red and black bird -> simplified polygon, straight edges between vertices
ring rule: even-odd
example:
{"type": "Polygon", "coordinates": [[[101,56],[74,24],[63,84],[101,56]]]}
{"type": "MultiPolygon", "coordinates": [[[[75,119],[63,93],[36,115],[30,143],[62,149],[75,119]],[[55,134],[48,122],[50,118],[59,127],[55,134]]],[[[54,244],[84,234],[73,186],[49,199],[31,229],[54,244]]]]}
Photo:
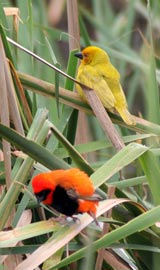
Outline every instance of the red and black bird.
{"type": "Polygon", "coordinates": [[[96,217],[95,218],[99,199],[100,201],[101,199],[98,194],[95,193],[95,190],[92,182],[88,175],[84,172],[76,168],[65,170],[56,170],[48,172],[41,173],[35,176],[32,180],[32,185],[33,191],[39,202],[42,202],[52,207],[57,211],[62,214],[67,216],[71,216],[75,215],[79,213],[87,213],[93,217],[97,224],[96,217]]]}

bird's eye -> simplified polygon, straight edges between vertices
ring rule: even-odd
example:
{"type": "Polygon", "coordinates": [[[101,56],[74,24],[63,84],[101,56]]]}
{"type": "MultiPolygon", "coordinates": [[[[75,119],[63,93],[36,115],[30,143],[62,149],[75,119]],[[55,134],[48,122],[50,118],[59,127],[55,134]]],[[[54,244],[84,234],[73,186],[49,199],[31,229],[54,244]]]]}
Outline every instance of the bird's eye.
{"type": "Polygon", "coordinates": [[[35,195],[39,203],[42,201],[43,201],[47,198],[48,194],[52,191],[49,189],[45,189],[40,192],[36,193],[35,194],[35,195]]]}
{"type": "Polygon", "coordinates": [[[83,57],[84,56],[86,58],[88,58],[88,53],[84,53],[83,57]]]}

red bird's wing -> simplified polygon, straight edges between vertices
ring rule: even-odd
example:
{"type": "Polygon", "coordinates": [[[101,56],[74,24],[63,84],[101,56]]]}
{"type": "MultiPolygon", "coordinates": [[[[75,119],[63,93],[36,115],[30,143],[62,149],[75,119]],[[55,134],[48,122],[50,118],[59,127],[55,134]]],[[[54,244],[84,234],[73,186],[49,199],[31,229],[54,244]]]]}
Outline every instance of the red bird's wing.
{"type": "Polygon", "coordinates": [[[99,195],[95,193],[91,196],[84,196],[79,194],[73,189],[68,189],[67,192],[68,196],[74,199],[80,199],[86,201],[91,201],[95,202],[97,201],[101,201],[102,199],[99,195]]]}
{"type": "Polygon", "coordinates": [[[67,190],[71,190],[73,189],[78,195],[83,196],[91,196],[94,194],[95,190],[92,182],[88,175],[84,172],[76,168],[72,168],[74,169],[64,170],[63,173],[57,175],[57,180],[56,178],[57,185],[59,185],[67,190]]]}

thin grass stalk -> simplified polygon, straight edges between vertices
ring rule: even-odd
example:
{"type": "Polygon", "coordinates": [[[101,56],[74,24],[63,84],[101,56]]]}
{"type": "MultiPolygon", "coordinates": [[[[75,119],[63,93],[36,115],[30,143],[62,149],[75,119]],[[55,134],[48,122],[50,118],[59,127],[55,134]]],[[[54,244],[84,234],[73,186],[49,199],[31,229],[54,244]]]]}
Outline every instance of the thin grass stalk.
{"type": "MultiPolygon", "coordinates": [[[[69,42],[69,49],[71,50],[75,49],[80,48],[80,34],[79,29],[78,10],[78,5],[77,0],[73,0],[73,1],[68,0],[67,3],[67,18],[68,24],[69,42]]],[[[75,139],[76,144],[88,142],[88,134],[87,129],[88,131],[88,125],[85,113],[81,111],[80,113],[79,111],[78,119],[76,135],[76,141],[75,139]]],[[[84,159],[85,158],[88,156],[84,155],[84,159]]]]}
{"type": "Polygon", "coordinates": [[[78,15],[78,5],[77,0],[71,0],[73,1],[67,0],[67,19],[68,25],[69,43],[69,50],[71,51],[75,49],[79,48],[80,40],[79,28],[78,15]]]}
{"type": "Polygon", "coordinates": [[[24,135],[23,127],[22,124],[20,116],[18,109],[17,103],[15,95],[15,91],[12,78],[11,75],[8,62],[7,63],[7,58],[5,54],[4,46],[1,39],[1,58],[1,63],[3,63],[4,67],[5,76],[6,86],[7,94],[9,105],[10,114],[15,126],[17,130],[20,134],[24,135]]]}
{"type": "MultiPolygon", "coordinates": [[[[16,86],[14,87],[18,86],[17,87],[19,91],[18,93],[20,97],[20,101],[19,101],[21,105],[23,108],[25,115],[26,119],[25,120],[29,123],[27,124],[31,125],[33,119],[31,111],[25,95],[25,92],[19,78],[15,68],[12,62],[10,60],[9,62],[10,68],[13,78],[14,81],[16,86]]],[[[27,127],[28,129],[28,126],[27,127]]]]}
{"type": "MultiPolygon", "coordinates": [[[[0,40],[0,64],[1,62],[0,69],[1,82],[0,85],[0,91],[1,95],[0,100],[0,116],[2,124],[3,124],[9,127],[10,126],[9,115],[9,107],[7,91],[6,75],[5,68],[5,59],[6,61],[3,45],[1,37],[0,40]]],[[[5,169],[6,183],[8,189],[11,183],[11,154],[10,143],[3,139],[2,142],[3,147],[4,163],[5,169]]]]}

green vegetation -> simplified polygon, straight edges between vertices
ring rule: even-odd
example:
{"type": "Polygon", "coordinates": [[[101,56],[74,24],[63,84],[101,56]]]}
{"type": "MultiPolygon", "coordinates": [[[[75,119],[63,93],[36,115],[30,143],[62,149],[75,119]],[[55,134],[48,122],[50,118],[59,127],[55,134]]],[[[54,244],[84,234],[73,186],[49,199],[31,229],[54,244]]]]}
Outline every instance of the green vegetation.
{"type": "Polygon", "coordinates": [[[46,1],[19,0],[15,1],[0,1],[0,159],[0,269],[30,270],[35,269],[45,269],[99,270],[103,269],[116,270],[122,269],[147,270],[159,270],[160,250],[160,168],[159,164],[160,148],[159,140],[160,132],[159,86],[160,80],[159,42],[160,6],[159,0],[99,1],[95,0],[87,1],[46,1]],[[121,81],[128,101],[129,111],[136,115],[137,124],[129,128],[117,114],[108,114],[125,145],[118,153],[111,143],[89,105],[85,104],[74,91],[75,85],[74,80],[77,68],[77,59],[73,56],[76,51],[91,44],[105,49],[121,75],[121,81]],[[46,206],[39,207],[32,193],[30,181],[37,172],[64,168],[77,167],[89,174],[98,192],[106,199],[99,204],[97,214],[100,227],[92,223],[92,218],[86,214],[79,216],[79,222],[69,221],[65,226],[49,219],[53,214],[46,206]],[[78,13],[76,8],[78,4],[78,13]]]}

